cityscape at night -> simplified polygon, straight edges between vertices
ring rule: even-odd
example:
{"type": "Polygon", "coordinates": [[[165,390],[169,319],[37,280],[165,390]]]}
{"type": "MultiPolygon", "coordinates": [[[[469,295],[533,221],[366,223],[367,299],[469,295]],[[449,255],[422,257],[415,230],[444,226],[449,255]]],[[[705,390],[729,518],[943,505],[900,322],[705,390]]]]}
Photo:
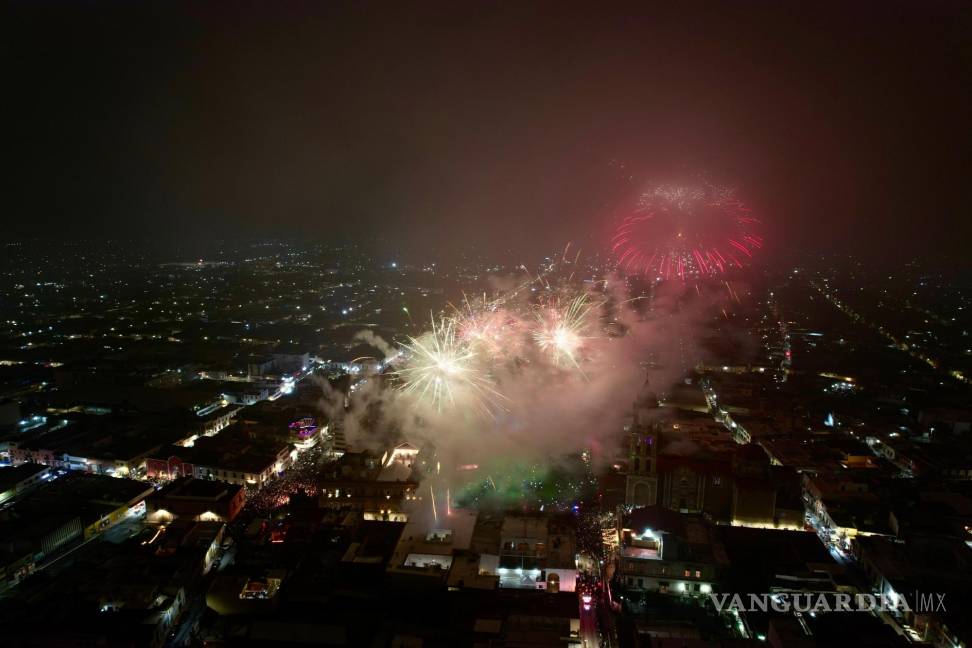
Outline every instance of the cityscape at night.
{"type": "Polygon", "coordinates": [[[969,648],[972,637],[972,170],[972,5],[959,1],[610,3],[241,3],[17,2],[3,9],[8,135],[0,291],[0,645],[147,647],[798,648],[835,646],[969,648]]]}

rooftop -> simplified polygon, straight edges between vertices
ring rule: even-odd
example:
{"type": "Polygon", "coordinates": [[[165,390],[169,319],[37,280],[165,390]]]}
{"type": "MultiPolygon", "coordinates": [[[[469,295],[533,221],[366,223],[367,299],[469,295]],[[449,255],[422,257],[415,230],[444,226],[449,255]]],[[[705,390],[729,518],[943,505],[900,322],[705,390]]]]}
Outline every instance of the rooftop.
{"type": "Polygon", "coordinates": [[[14,487],[21,482],[41,473],[48,470],[47,466],[31,463],[27,463],[12,467],[4,467],[0,468],[0,493],[14,487]]]}
{"type": "Polygon", "coordinates": [[[243,487],[239,485],[235,485],[224,482],[191,478],[182,478],[171,483],[158,493],[160,497],[207,500],[217,500],[234,497],[243,487]]]}

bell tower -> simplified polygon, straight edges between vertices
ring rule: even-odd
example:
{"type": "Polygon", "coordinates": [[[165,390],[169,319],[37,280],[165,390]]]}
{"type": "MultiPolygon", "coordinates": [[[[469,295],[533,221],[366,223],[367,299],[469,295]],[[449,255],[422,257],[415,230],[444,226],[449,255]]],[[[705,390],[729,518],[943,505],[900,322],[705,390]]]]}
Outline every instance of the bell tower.
{"type": "Polygon", "coordinates": [[[627,445],[628,473],[626,477],[626,486],[625,505],[630,506],[651,506],[657,503],[658,478],[657,471],[658,434],[659,430],[655,416],[658,405],[658,397],[651,389],[647,378],[633,408],[632,424],[628,426],[627,445]]]}

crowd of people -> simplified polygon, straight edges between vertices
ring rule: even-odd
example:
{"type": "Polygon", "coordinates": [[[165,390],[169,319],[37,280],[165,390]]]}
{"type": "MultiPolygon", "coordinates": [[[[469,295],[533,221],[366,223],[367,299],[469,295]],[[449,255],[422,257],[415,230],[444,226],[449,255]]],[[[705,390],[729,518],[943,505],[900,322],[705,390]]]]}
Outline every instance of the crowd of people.
{"type": "Polygon", "coordinates": [[[329,459],[329,451],[325,443],[318,444],[298,454],[292,465],[278,475],[261,485],[246,486],[246,503],[231,527],[231,531],[244,529],[255,519],[265,519],[272,518],[274,514],[289,504],[291,496],[298,493],[315,498],[319,493],[318,478],[321,466],[329,459]]]}

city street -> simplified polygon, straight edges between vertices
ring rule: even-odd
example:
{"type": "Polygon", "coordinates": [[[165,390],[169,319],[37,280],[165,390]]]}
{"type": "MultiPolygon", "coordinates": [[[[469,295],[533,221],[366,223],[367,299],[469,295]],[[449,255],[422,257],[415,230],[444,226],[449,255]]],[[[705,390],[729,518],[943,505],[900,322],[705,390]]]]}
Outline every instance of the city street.
{"type": "MultiPolygon", "coordinates": [[[[590,496],[579,502],[577,530],[578,552],[590,562],[591,569],[584,572],[578,579],[578,594],[580,613],[582,645],[589,648],[602,646],[609,647],[616,645],[614,638],[614,627],[609,604],[606,598],[603,575],[605,556],[600,503],[597,488],[593,488],[590,496]],[[585,609],[585,595],[589,595],[590,599],[589,609],[585,609]]],[[[589,458],[585,463],[588,473],[587,477],[596,484],[589,458]]]]}

